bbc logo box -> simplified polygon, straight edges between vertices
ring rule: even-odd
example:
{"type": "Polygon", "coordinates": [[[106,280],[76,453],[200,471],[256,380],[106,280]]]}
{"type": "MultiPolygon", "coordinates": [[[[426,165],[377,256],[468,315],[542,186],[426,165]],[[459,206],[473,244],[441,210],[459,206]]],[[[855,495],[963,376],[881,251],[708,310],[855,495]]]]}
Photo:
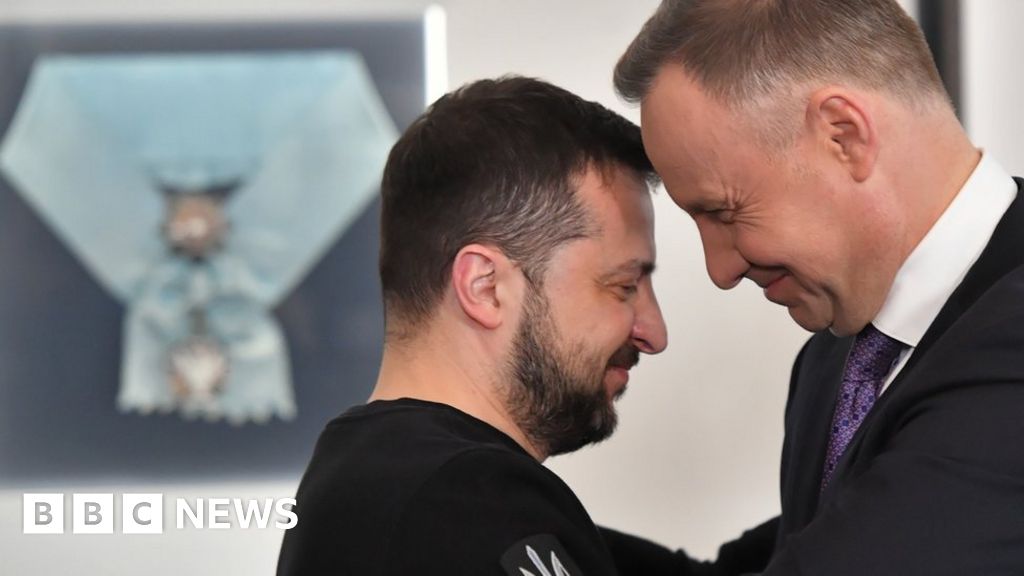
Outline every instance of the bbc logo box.
{"type": "MultiPolygon", "coordinates": [[[[90,494],[72,493],[70,514],[73,534],[114,534],[115,507],[113,494],[90,494]]],[[[65,529],[65,495],[60,493],[25,493],[23,497],[23,534],[63,534],[65,529]]],[[[163,534],[163,494],[121,494],[121,531],[126,534],[163,534]]]]}

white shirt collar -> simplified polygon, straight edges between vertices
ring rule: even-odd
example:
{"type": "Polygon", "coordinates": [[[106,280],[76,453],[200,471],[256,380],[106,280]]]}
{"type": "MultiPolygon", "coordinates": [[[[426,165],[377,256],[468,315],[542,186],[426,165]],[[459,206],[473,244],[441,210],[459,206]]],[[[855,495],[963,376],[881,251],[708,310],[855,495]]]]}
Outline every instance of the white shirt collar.
{"type": "Polygon", "coordinates": [[[916,347],[943,306],[987,245],[998,223],[1016,196],[1017,186],[1013,179],[994,159],[983,153],[981,160],[954,199],[897,272],[894,282],[879,313],[872,322],[880,331],[912,347],[916,347]]]}

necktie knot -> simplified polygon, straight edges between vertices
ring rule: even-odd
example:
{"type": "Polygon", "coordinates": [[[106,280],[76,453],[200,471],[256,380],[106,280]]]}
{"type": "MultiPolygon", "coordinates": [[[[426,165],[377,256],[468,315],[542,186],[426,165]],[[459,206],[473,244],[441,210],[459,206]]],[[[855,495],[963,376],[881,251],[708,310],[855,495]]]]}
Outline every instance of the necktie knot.
{"type": "Polygon", "coordinates": [[[897,340],[881,332],[870,324],[857,335],[849,356],[847,362],[844,380],[853,379],[860,381],[877,381],[878,387],[882,384],[894,365],[905,345],[897,340]]]}

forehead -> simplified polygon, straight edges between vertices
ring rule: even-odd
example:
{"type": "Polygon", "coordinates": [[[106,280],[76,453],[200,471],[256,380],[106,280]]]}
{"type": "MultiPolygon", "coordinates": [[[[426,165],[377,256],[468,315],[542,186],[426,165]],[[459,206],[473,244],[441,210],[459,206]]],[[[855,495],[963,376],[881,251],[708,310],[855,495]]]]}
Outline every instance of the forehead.
{"type": "Polygon", "coordinates": [[[730,111],[723,105],[711,99],[689,75],[677,64],[667,64],[660,69],[648,93],[641,102],[641,128],[645,147],[656,167],[674,166],[687,157],[704,164],[716,160],[732,136],[734,120],[730,111]]]}
{"type": "Polygon", "coordinates": [[[655,258],[654,235],[654,213],[649,191],[645,182],[632,170],[618,167],[604,170],[591,167],[577,179],[576,194],[592,222],[594,230],[590,237],[569,243],[557,251],[553,258],[559,262],[552,269],[561,269],[569,273],[576,271],[602,272],[618,267],[629,261],[653,263],[655,258]]]}
{"type": "Polygon", "coordinates": [[[707,196],[721,196],[726,191],[756,187],[755,179],[763,175],[756,170],[763,164],[763,151],[756,144],[748,125],[741,114],[714,100],[678,65],[668,64],[660,70],[649,92],[641,104],[641,127],[645,148],[671,196],[678,204],[682,200],[689,204],[707,196]]]}
{"type": "Polygon", "coordinates": [[[591,167],[578,179],[576,192],[577,196],[597,226],[595,240],[617,241],[626,236],[636,235],[643,237],[649,236],[653,238],[654,214],[649,190],[642,178],[631,169],[620,167],[602,169],[591,167]]]}

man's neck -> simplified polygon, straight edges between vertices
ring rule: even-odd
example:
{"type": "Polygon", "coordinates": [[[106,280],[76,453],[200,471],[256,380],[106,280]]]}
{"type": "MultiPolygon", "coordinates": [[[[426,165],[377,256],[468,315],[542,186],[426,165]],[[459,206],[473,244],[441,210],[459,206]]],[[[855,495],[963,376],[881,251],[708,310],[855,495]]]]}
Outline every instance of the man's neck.
{"type": "Polygon", "coordinates": [[[956,118],[950,113],[938,117],[934,122],[930,137],[913,147],[908,144],[907,150],[912,150],[911,156],[902,160],[898,169],[912,177],[903,189],[911,192],[905,196],[906,202],[904,210],[910,220],[905,246],[904,258],[908,256],[935,224],[956,197],[980,161],[981,153],[969,140],[956,118]]]}
{"type": "Polygon", "coordinates": [[[445,347],[439,349],[460,350],[457,355],[438,352],[439,348],[410,342],[397,345],[386,345],[377,382],[368,401],[410,398],[446,404],[489,424],[509,436],[538,461],[542,462],[548,455],[532,443],[510,415],[501,396],[494,374],[500,374],[500,367],[480,364],[465,365],[459,360],[473,357],[472,352],[459,347],[445,347]]]}

